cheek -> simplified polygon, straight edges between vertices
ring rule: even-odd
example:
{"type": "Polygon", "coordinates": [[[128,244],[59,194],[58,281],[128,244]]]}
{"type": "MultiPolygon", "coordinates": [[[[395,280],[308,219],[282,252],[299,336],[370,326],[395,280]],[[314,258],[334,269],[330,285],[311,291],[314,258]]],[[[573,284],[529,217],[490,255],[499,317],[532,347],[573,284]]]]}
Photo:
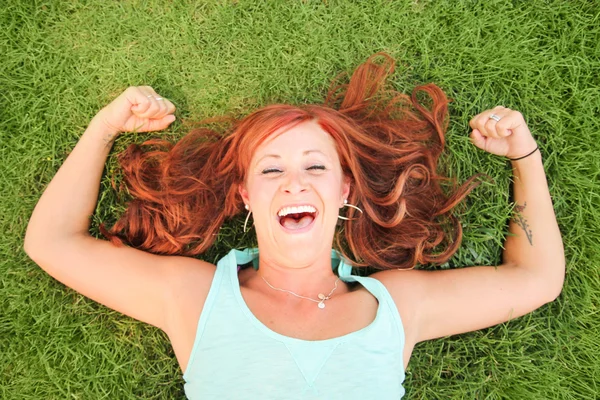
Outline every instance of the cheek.
{"type": "Polygon", "coordinates": [[[341,203],[342,191],[341,182],[337,181],[331,181],[326,182],[320,182],[317,189],[321,197],[323,202],[331,208],[337,209],[341,203]]]}
{"type": "Polygon", "coordinates": [[[246,186],[250,200],[254,203],[260,197],[267,191],[269,190],[269,184],[268,180],[263,179],[259,176],[255,177],[252,177],[248,179],[246,186]]]}
{"type": "Polygon", "coordinates": [[[272,182],[255,180],[251,185],[248,193],[253,213],[258,217],[263,216],[268,217],[270,214],[270,208],[276,193],[277,188],[272,182]]]}

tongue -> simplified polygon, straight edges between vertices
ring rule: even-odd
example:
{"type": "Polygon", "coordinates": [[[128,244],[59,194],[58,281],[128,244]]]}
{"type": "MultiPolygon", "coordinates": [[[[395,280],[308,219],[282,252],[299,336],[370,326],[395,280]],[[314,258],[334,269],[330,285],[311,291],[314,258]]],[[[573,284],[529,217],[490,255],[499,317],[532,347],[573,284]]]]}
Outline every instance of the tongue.
{"type": "Polygon", "coordinates": [[[282,217],[280,221],[281,225],[288,229],[292,230],[296,230],[301,229],[309,225],[313,221],[314,217],[308,214],[297,219],[290,217],[282,217]]]}

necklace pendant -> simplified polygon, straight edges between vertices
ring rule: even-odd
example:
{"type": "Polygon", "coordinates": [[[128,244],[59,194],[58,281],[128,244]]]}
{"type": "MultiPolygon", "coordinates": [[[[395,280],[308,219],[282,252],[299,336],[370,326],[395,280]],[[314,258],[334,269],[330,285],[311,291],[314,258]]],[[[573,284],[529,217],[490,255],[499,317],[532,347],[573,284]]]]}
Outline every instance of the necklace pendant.
{"type": "Polygon", "coordinates": [[[319,292],[318,297],[321,301],[322,300],[326,299],[326,296],[324,294],[320,293],[319,292]]]}
{"type": "Polygon", "coordinates": [[[322,301],[318,303],[318,307],[321,309],[324,309],[325,307],[324,301],[322,299],[322,301]]]}

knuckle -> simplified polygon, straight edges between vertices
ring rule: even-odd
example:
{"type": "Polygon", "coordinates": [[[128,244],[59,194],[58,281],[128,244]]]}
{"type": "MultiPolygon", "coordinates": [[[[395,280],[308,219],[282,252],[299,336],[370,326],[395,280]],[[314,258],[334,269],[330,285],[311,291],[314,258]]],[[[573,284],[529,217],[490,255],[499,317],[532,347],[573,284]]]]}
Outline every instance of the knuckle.
{"type": "Polygon", "coordinates": [[[147,108],[145,112],[145,115],[148,115],[155,112],[156,110],[156,105],[151,102],[150,103],[147,108]]]}
{"type": "Polygon", "coordinates": [[[161,105],[157,103],[159,103],[160,102],[155,102],[151,105],[150,110],[155,113],[160,112],[161,108],[161,105]]]}
{"type": "Polygon", "coordinates": [[[140,102],[141,107],[140,108],[140,112],[146,113],[151,108],[152,104],[150,100],[149,99],[145,99],[140,102]]]}

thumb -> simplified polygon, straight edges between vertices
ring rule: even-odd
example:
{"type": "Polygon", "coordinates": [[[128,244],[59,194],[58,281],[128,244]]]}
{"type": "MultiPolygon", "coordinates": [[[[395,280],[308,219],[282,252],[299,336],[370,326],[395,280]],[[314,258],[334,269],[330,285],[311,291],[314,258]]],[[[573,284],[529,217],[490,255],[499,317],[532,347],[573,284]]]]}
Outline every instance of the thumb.
{"type": "Polygon", "coordinates": [[[162,130],[167,128],[171,123],[175,121],[176,117],[172,114],[169,114],[159,119],[148,119],[146,123],[143,127],[138,130],[140,131],[144,131],[146,132],[162,130]]]}

